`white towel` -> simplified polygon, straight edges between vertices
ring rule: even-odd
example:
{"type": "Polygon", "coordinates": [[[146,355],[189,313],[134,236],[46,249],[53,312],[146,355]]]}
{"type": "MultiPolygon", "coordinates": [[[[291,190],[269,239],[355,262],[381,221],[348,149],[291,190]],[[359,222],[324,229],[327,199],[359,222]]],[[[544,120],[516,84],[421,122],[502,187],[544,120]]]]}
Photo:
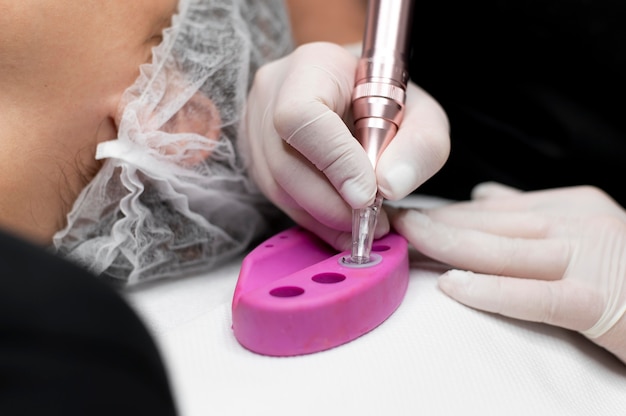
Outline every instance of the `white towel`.
{"type": "Polygon", "coordinates": [[[298,357],[274,358],[259,355],[240,347],[231,330],[231,301],[239,270],[240,260],[199,277],[136,288],[127,296],[152,331],[165,359],[182,416],[233,415],[316,415],[544,415],[555,416],[626,415],[626,367],[611,355],[575,332],[539,324],[522,322],[473,310],[450,299],[437,289],[436,278],[441,271],[423,264],[413,265],[407,294],[400,308],[379,327],[358,339],[328,351],[298,357]]]}

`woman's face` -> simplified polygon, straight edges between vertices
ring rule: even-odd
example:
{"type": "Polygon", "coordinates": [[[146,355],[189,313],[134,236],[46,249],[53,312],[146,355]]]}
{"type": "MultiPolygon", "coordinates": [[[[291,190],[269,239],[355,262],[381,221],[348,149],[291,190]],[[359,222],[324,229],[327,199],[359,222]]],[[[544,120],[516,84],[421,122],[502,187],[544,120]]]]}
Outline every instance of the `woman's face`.
{"type": "MultiPolygon", "coordinates": [[[[37,166],[38,175],[44,174],[47,182],[55,180],[53,169],[61,170],[58,179],[66,182],[70,194],[62,196],[66,201],[77,194],[84,185],[87,176],[97,168],[94,155],[97,143],[115,138],[117,133],[114,120],[121,95],[137,78],[140,65],[151,60],[151,49],[160,42],[163,29],[169,26],[179,0],[0,0],[0,126],[3,130],[0,141],[6,152],[10,149],[18,149],[20,154],[13,153],[10,159],[21,159],[22,166],[37,166]]],[[[23,174],[25,182],[29,180],[29,172],[23,174]]],[[[10,158],[0,155],[0,162],[10,158]]],[[[37,186],[26,182],[24,186],[37,186]]]]}
{"type": "Polygon", "coordinates": [[[115,111],[120,94],[137,78],[139,65],[151,59],[151,48],[160,43],[162,30],[169,25],[179,0],[0,0],[0,72],[2,76],[3,92],[8,88],[19,88],[23,98],[49,108],[53,103],[58,103],[57,111],[91,113],[91,117],[102,117],[115,111]]]}

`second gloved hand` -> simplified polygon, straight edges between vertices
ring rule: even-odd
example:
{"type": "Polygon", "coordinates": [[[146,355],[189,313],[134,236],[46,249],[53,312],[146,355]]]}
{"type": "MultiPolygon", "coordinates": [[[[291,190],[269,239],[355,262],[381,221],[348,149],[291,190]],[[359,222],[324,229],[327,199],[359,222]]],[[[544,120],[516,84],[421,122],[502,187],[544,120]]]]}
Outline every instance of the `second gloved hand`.
{"type": "Polygon", "coordinates": [[[610,351],[626,363],[626,238],[626,211],[603,192],[594,187],[574,187],[531,192],[522,192],[497,184],[482,184],[474,190],[473,201],[452,204],[420,212],[413,210],[393,210],[392,221],[394,228],[403,235],[422,253],[443,263],[462,270],[452,270],[440,276],[439,285],[446,294],[471,307],[519,319],[542,322],[580,332],[594,342],[610,351]]]}
{"type": "MultiPolygon", "coordinates": [[[[319,42],[301,46],[288,56],[264,66],[257,72],[247,103],[244,132],[239,148],[246,160],[251,177],[269,199],[299,224],[314,232],[337,249],[344,250],[351,246],[351,214],[353,208],[361,208],[372,203],[378,189],[386,199],[396,200],[406,196],[442,167],[449,153],[448,123],[444,112],[431,97],[412,83],[408,86],[404,120],[395,138],[381,156],[375,173],[365,152],[351,132],[350,108],[357,58],[339,45],[319,42]]],[[[375,237],[381,237],[389,231],[389,222],[384,212],[379,218],[375,237]]]]}

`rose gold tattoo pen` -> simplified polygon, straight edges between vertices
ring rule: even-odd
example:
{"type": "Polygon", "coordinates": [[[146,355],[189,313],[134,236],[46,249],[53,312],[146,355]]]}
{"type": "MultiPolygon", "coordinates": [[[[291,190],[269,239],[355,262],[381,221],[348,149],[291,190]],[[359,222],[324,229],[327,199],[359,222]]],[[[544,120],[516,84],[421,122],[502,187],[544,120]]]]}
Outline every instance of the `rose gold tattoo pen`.
{"type": "MultiPolygon", "coordinates": [[[[362,53],[358,64],[352,100],[352,107],[355,124],[355,136],[366,151],[375,170],[379,156],[395,135],[403,117],[406,89],[408,80],[409,26],[412,15],[413,0],[369,0],[362,53]]],[[[351,262],[359,264],[369,263],[378,214],[382,206],[383,198],[378,192],[375,202],[366,208],[353,210],[351,262]]]]}

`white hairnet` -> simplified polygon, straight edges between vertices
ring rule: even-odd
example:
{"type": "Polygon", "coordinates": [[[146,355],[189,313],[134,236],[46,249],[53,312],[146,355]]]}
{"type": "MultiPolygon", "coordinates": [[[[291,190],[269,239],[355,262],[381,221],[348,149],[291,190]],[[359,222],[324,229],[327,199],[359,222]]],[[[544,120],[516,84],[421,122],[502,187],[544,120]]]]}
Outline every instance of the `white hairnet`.
{"type": "Polygon", "coordinates": [[[67,226],[55,235],[53,243],[57,252],[97,272],[129,284],[164,277],[177,277],[205,270],[240,253],[268,230],[266,211],[269,205],[247,178],[241,159],[235,152],[242,114],[253,72],[264,62],[282,56],[292,49],[292,40],[283,0],[181,0],[171,28],[165,30],[162,43],[154,49],[152,63],[141,66],[139,79],[124,93],[120,110],[118,139],[98,145],[96,159],[103,159],[102,168],[79,196],[68,216],[67,226]]]}

